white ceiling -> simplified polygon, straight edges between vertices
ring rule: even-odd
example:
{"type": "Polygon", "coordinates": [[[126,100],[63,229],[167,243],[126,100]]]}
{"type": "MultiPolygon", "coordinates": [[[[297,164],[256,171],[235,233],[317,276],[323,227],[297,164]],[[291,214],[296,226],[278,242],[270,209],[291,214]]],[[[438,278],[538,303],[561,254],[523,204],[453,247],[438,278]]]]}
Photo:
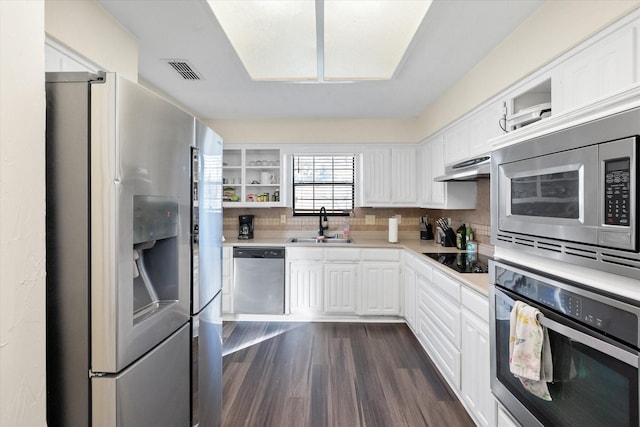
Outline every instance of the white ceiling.
{"type": "Polygon", "coordinates": [[[248,75],[205,0],[98,0],[139,42],[139,77],[173,98],[204,119],[403,118],[416,117],[510,33],[540,5],[544,0],[435,0],[391,81],[365,81],[353,83],[322,83],[253,82],[248,75]],[[166,59],[185,59],[204,79],[195,81],[184,80],[166,63],[166,59]]]}

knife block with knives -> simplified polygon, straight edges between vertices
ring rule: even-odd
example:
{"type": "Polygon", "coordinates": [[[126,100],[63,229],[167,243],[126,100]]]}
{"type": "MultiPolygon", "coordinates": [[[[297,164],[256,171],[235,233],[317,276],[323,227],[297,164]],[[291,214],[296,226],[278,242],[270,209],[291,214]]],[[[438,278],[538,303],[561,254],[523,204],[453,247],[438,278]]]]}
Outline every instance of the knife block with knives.
{"type": "Polygon", "coordinates": [[[448,225],[447,221],[443,218],[439,218],[436,222],[437,222],[438,226],[442,230],[444,234],[440,242],[442,246],[449,247],[456,247],[456,235],[453,229],[448,225]]]}
{"type": "Polygon", "coordinates": [[[434,238],[433,228],[431,224],[429,223],[428,222],[428,217],[421,217],[420,220],[420,239],[423,240],[433,240],[434,238]]]}

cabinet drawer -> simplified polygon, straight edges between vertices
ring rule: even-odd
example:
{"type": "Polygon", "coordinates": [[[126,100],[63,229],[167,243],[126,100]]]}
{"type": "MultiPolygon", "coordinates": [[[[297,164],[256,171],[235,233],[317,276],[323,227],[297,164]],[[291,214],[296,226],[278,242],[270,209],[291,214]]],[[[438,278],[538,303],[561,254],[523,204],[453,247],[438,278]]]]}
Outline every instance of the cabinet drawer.
{"type": "Polygon", "coordinates": [[[467,309],[476,315],[481,319],[488,323],[489,319],[489,314],[488,299],[478,293],[463,287],[461,290],[462,305],[467,309]]]}
{"type": "Polygon", "coordinates": [[[419,260],[415,265],[414,269],[415,269],[416,273],[422,276],[427,280],[430,282],[432,281],[432,275],[433,269],[429,264],[428,262],[421,260],[419,260]]]}
{"type": "Polygon", "coordinates": [[[360,249],[354,248],[326,248],[325,251],[325,260],[330,261],[345,261],[347,262],[352,261],[356,262],[360,260],[360,249]]]}
{"type": "Polygon", "coordinates": [[[362,257],[363,261],[400,261],[400,257],[401,251],[397,249],[362,249],[362,257]]]}
{"type": "Polygon", "coordinates": [[[434,269],[432,275],[432,281],[435,286],[448,295],[451,299],[457,303],[460,303],[460,290],[461,286],[460,283],[438,271],[439,270],[434,269]]]}
{"type": "Polygon", "coordinates": [[[324,248],[300,247],[292,248],[287,246],[286,251],[286,259],[289,260],[321,261],[324,259],[324,248]]]}
{"type": "Polygon", "coordinates": [[[443,296],[436,290],[427,286],[420,295],[423,305],[426,309],[427,316],[431,318],[441,334],[449,340],[452,345],[459,349],[461,342],[461,332],[460,319],[461,311],[458,305],[453,304],[449,299],[443,296]]]}
{"type": "Polygon", "coordinates": [[[434,323],[428,313],[420,317],[420,331],[422,340],[426,345],[431,357],[439,368],[441,372],[450,382],[453,387],[459,389],[460,387],[461,355],[460,351],[453,346],[440,332],[438,326],[434,323]]]}

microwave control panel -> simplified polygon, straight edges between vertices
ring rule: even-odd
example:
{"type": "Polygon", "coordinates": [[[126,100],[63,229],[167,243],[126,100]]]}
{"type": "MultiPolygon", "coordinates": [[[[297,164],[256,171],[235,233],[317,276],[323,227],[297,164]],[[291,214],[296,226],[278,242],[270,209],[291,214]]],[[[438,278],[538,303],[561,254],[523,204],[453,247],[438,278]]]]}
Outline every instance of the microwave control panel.
{"type": "Polygon", "coordinates": [[[631,179],[631,165],[630,158],[623,158],[607,160],[605,162],[604,190],[605,202],[605,224],[609,225],[630,226],[630,210],[631,196],[630,191],[631,179]]]}

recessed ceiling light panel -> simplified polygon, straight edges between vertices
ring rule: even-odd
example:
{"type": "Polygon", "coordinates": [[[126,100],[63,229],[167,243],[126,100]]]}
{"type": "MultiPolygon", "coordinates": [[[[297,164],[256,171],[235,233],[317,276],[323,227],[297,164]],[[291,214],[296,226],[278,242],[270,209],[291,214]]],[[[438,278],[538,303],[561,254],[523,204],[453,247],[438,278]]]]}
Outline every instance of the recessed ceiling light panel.
{"type": "Polygon", "coordinates": [[[254,80],[317,80],[315,1],[306,0],[246,0],[240,1],[218,0],[207,1],[250,76],[254,80]]]}
{"type": "Polygon", "coordinates": [[[324,76],[325,80],[362,79],[387,80],[392,78],[409,45],[429,8],[431,1],[411,0],[373,0],[365,1],[325,0],[324,33],[325,44],[324,65],[324,76]]]}
{"type": "Polygon", "coordinates": [[[282,81],[300,81],[387,80],[392,78],[409,45],[429,8],[433,0],[214,0],[207,1],[250,76],[253,80],[282,81]]]}

